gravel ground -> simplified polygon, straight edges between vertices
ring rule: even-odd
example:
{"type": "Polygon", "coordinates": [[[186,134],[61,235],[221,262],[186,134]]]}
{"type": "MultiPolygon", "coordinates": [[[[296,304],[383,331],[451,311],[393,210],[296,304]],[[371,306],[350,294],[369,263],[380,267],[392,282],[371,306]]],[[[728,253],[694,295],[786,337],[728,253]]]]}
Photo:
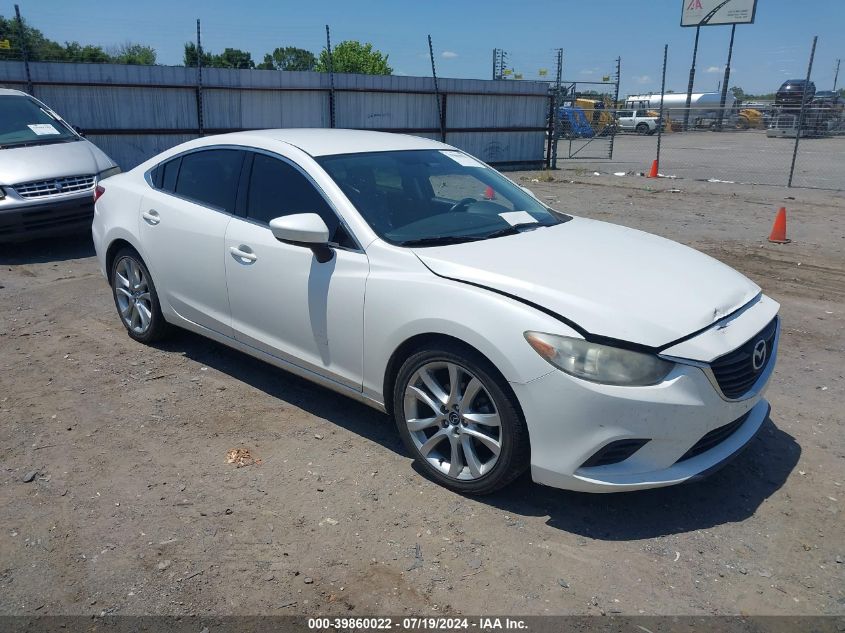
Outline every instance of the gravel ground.
{"type": "MultiPolygon", "coordinates": [[[[137,345],[124,333],[86,238],[0,247],[0,614],[490,614],[845,614],[845,543],[842,514],[845,497],[845,448],[842,413],[845,292],[844,195],[826,192],[637,178],[583,177],[556,171],[557,183],[531,183],[534,174],[515,175],[560,209],[654,232],[699,248],[746,273],[782,304],[784,327],[779,364],[770,389],[771,419],[742,456],[706,481],[676,488],[608,496],[566,492],[538,486],[525,477],[495,496],[468,499],[438,487],[415,472],[388,417],[195,335],[180,333],[153,349],[137,345]],[[788,206],[791,244],[779,247],[765,241],[777,206],[788,206]],[[247,448],[257,462],[238,469],[225,458],[231,448],[247,448]]],[[[563,247],[559,274],[569,274],[590,262],[570,262],[563,247]]]]}

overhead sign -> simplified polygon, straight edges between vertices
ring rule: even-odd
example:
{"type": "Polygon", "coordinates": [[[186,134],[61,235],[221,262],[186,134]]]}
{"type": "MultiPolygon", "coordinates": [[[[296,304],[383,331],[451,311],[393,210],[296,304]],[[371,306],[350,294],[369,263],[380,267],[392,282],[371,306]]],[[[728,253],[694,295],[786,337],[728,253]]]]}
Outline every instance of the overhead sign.
{"type": "Polygon", "coordinates": [[[682,0],[682,10],[681,27],[688,27],[705,26],[712,25],[749,24],[754,22],[757,0],[682,0]]]}

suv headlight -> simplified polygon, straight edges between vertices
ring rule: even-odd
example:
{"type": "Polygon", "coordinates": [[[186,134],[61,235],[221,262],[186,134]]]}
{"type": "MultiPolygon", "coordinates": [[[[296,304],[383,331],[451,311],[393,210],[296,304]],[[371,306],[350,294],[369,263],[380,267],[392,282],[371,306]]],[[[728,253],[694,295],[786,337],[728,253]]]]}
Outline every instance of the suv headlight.
{"type": "Polygon", "coordinates": [[[110,177],[121,173],[120,167],[115,166],[98,173],[98,182],[103,180],[110,177]]]}
{"type": "Polygon", "coordinates": [[[528,331],[523,335],[536,352],[552,365],[568,374],[589,381],[611,385],[626,386],[644,386],[656,384],[662,381],[674,367],[673,363],[665,361],[651,354],[631,351],[615,347],[593,343],[580,339],[544,333],[528,331]]]}

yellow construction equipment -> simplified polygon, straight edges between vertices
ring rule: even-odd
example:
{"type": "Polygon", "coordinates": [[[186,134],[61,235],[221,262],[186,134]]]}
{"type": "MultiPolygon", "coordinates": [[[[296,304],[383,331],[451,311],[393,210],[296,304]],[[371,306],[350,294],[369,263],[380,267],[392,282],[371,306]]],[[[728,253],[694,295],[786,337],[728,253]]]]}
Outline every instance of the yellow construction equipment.
{"type": "Polygon", "coordinates": [[[735,125],[736,129],[757,129],[765,127],[763,114],[759,110],[748,108],[739,111],[737,120],[735,125]]]}

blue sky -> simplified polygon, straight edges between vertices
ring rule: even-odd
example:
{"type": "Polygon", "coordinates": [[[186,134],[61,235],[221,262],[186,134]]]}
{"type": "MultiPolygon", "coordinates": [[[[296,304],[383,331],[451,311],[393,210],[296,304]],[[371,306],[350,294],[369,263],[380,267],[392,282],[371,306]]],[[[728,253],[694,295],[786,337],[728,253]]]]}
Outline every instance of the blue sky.
{"type": "MultiPolygon", "coordinates": [[[[202,18],[204,48],[217,52],[228,46],[251,51],[256,62],[276,46],[294,45],[318,52],[325,42],[324,24],[331,24],[333,44],[348,38],[368,41],[387,54],[396,74],[429,75],[427,33],[433,36],[439,77],[491,78],[493,47],[507,50],[510,64],[527,79],[536,78],[541,67],[554,72],[554,48],[564,48],[564,79],[595,81],[612,71],[614,57],[622,56],[622,95],[659,89],[663,43],[669,44],[667,89],[685,92],[695,30],[679,27],[681,0],[526,1],[472,0],[359,1],[207,0],[187,3],[176,0],[112,1],[74,0],[18,0],[25,19],[56,41],[74,40],[110,47],[130,40],[154,46],[161,64],[181,64],[183,43],[195,37],[196,18],[202,18]]],[[[773,92],[785,78],[804,77],[813,34],[819,36],[813,78],[819,89],[831,89],[836,58],[845,57],[845,3],[841,0],[759,0],[755,24],[738,26],[730,82],[750,92],[773,92]]],[[[695,90],[715,90],[722,78],[730,31],[728,25],[702,28],[695,90]]],[[[0,15],[14,16],[13,2],[0,0],[0,15]]],[[[845,68],[838,85],[845,84],[845,68]]]]}

